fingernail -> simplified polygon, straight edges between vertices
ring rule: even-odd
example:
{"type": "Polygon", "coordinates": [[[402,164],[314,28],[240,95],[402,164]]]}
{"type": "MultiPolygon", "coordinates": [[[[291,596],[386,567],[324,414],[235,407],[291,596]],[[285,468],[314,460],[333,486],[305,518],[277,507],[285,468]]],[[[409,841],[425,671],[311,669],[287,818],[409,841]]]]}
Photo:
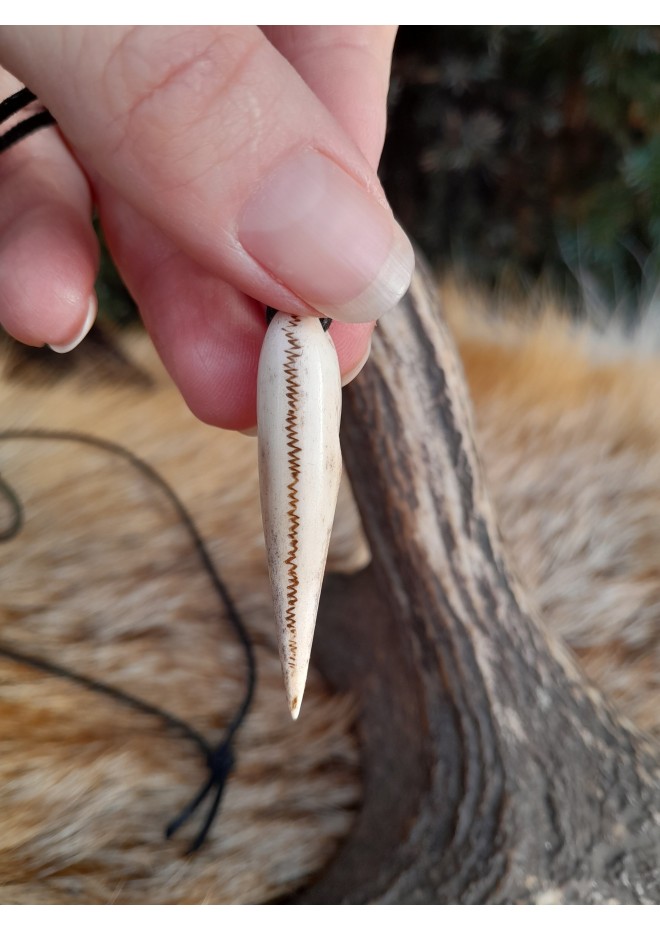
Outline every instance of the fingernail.
{"type": "Polygon", "coordinates": [[[61,354],[67,353],[71,351],[82,342],[94,323],[97,313],[97,302],[96,295],[93,293],[90,298],[88,306],[87,315],[84,324],[76,336],[68,343],[61,345],[48,344],[52,351],[61,354]]]}
{"type": "Polygon", "coordinates": [[[241,244],[256,260],[303,300],[325,315],[347,322],[365,322],[376,319],[399,302],[408,289],[414,267],[414,254],[409,241],[389,211],[368,194],[360,185],[327,157],[312,151],[293,156],[275,170],[245,206],[239,221],[238,234],[241,244]]]}
{"type": "Polygon", "coordinates": [[[342,387],[344,387],[356,378],[368,360],[371,349],[371,339],[366,351],[360,360],[350,371],[343,375],[341,381],[342,387]]]}
{"type": "Polygon", "coordinates": [[[243,435],[248,437],[253,438],[257,437],[258,433],[257,425],[252,427],[244,429],[238,431],[243,435]]]}

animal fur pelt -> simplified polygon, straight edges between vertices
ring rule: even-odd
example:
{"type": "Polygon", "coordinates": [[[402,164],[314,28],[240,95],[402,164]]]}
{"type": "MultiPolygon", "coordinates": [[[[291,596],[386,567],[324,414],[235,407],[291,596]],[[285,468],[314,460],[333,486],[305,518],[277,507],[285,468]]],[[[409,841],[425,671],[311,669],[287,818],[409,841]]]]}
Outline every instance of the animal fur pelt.
{"type": "MultiPolygon", "coordinates": [[[[236,743],[238,762],[209,841],[193,858],[184,856],[188,836],[164,841],[163,826],[194,794],[206,774],[198,752],[181,737],[134,710],[41,672],[0,659],[0,903],[235,903],[273,900],[309,882],[350,830],[361,793],[352,696],[330,694],[317,672],[311,672],[301,718],[292,724],[283,694],[260,528],[254,440],[204,427],[189,414],[142,336],[127,336],[120,352],[94,339],[67,361],[47,361],[74,369],[63,376],[15,349],[6,352],[0,427],[73,429],[116,440],[151,463],[167,478],[192,512],[256,642],[259,677],[256,703],[236,743]]],[[[660,539],[660,365],[630,340],[577,332],[554,311],[526,330],[507,322],[479,323],[455,292],[445,288],[474,400],[482,459],[514,567],[547,621],[577,650],[590,676],[636,724],[658,734],[660,569],[656,565],[660,539]]],[[[171,506],[144,477],[100,452],[68,443],[0,442],[0,472],[25,503],[23,532],[3,546],[0,570],[0,641],[110,683],[175,713],[217,739],[243,696],[243,655],[171,506]]],[[[329,567],[354,571],[368,556],[349,494],[345,491],[329,567]]]]}
{"type": "Polygon", "coordinates": [[[470,300],[452,283],[443,288],[442,300],[458,341],[475,410],[478,447],[509,557],[525,589],[531,594],[545,623],[576,651],[588,675],[640,729],[660,737],[660,367],[660,318],[649,310],[633,332],[626,333],[619,322],[574,322],[551,300],[541,300],[535,315],[496,316],[479,295],[470,300]]]}

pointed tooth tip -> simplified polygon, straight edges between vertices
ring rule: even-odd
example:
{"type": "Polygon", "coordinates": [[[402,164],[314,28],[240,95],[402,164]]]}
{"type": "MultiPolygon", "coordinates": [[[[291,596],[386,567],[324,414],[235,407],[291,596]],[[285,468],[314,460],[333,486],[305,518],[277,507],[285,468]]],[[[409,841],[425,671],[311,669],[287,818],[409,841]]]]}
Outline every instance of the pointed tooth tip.
{"type": "Polygon", "coordinates": [[[302,701],[303,693],[302,689],[298,690],[298,689],[295,690],[287,688],[287,701],[292,720],[297,720],[299,715],[302,701]]]}
{"type": "Polygon", "coordinates": [[[283,662],[283,674],[286,699],[291,716],[294,721],[298,719],[306,687],[309,667],[309,655],[303,662],[299,653],[295,654],[292,662],[286,650],[283,662]]]}

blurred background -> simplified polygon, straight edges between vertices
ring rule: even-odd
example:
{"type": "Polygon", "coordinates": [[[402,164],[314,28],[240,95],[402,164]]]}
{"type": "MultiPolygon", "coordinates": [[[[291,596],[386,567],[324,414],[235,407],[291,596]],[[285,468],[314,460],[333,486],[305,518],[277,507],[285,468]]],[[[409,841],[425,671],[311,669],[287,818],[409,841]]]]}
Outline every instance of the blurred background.
{"type": "Polygon", "coordinates": [[[633,315],[642,301],[649,301],[658,280],[660,258],[660,28],[656,27],[461,27],[421,26],[400,29],[394,61],[388,137],[382,164],[382,176],[394,210],[438,270],[464,274],[472,281],[522,298],[533,286],[544,282],[564,296],[569,306],[578,307],[584,295],[633,315]]]}
{"type": "MultiPolygon", "coordinates": [[[[388,133],[380,172],[394,211],[437,271],[495,291],[501,299],[521,303],[540,287],[555,294],[568,310],[578,314],[587,302],[606,314],[616,312],[632,320],[653,303],[660,276],[660,27],[413,26],[400,28],[394,57],[388,133]]],[[[132,317],[132,306],[106,256],[98,286],[103,313],[119,321],[132,317]]]]}

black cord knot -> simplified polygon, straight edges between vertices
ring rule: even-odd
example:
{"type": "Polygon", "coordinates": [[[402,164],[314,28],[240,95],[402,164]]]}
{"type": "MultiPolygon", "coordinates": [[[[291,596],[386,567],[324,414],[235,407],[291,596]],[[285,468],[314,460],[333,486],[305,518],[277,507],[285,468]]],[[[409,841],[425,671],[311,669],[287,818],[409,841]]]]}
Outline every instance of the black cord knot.
{"type": "Polygon", "coordinates": [[[235,765],[235,756],[230,741],[225,741],[216,748],[210,755],[207,760],[210,774],[213,779],[213,783],[217,786],[223,786],[231,773],[235,765]]]}
{"type": "Polygon", "coordinates": [[[209,773],[207,780],[198,793],[181,812],[166,828],[165,835],[168,840],[188,821],[210,793],[214,791],[213,799],[208,812],[201,828],[187,851],[188,855],[194,853],[201,847],[205,840],[217,814],[227,780],[235,765],[235,758],[230,739],[226,739],[215,750],[207,754],[207,762],[209,773]]]}

